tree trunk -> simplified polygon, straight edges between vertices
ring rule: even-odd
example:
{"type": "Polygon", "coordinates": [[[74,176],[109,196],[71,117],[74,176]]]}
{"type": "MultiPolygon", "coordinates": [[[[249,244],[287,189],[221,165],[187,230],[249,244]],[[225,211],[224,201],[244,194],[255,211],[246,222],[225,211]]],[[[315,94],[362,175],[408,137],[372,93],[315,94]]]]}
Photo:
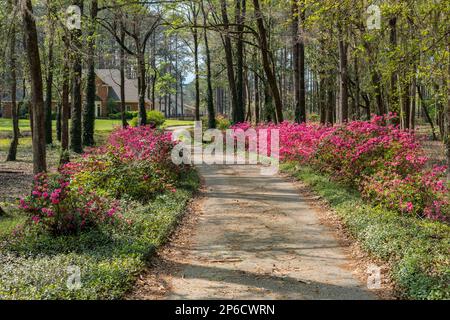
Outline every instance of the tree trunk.
{"type": "Polygon", "coordinates": [[[88,54],[87,59],[87,66],[88,72],[86,90],[86,100],[83,106],[83,117],[82,121],[83,129],[83,145],[88,146],[93,146],[95,142],[94,139],[95,115],[96,84],[95,63],[94,57],[95,57],[95,28],[98,9],[98,4],[97,0],[91,0],[90,17],[90,23],[88,37],[88,46],[87,50],[88,54]]]}
{"type": "Polygon", "coordinates": [[[275,106],[275,113],[276,117],[275,122],[278,123],[283,122],[282,103],[276,77],[271,64],[269,56],[269,49],[267,41],[267,33],[264,24],[263,14],[260,7],[259,0],[253,0],[255,15],[256,20],[259,33],[258,39],[260,47],[262,58],[263,65],[267,80],[273,99],[275,106]]]}
{"type": "MultiPolygon", "coordinates": [[[[399,111],[398,104],[397,81],[397,74],[395,70],[391,72],[390,87],[391,90],[390,95],[390,111],[394,112],[398,112],[399,111]]],[[[390,32],[390,40],[391,50],[395,50],[395,49],[397,45],[397,17],[393,17],[389,20],[390,32]]]]}
{"type": "Polygon", "coordinates": [[[292,6],[293,16],[294,16],[292,25],[293,47],[293,60],[294,78],[295,120],[297,123],[306,122],[306,101],[305,78],[305,53],[303,31],[303,25],[305,18],[305,14],[303,6],[296,0],[294,0],[292,6]]]}
{"type": "Polygon", "coordinates": [[[206,58],[207,80],[207,100],[208,122],[208,128],[216,128],[215,112],[213,98],[213,94],[211,78],[211,66],[210,51],[208,43],[207,31],[206,27],[208,18],[208,14],[205,10],[204,5],[202,0],[201,7],[203,15],[204,29],[204,39],[206,58]]]}
{"type": "MultiPolygon", "coordinates": [[[[11,107],[11,111],[13,127],[13,137],[9,149],[6,161],[16,161],[17,155],[17,148],[19,141],[19,137],[20,133],[19,128],[19,121],[17,104],[16,97],[17,84],[16,63],[16,28],[13,22],[11,29],[9,55],[10,65],[9,63],[10,73],[10,87],[11,107]]],[[[11,12],[13,11],[12,4],[11,0],[7,3],[11,8],[11,12]]]]}
{"type": "Polygon", "coordinates": [[[255,107],[254,105],[255,111],[255,121],[257,125],[260,121],[260,102],[259,83],[259,79],[257,74],[255,71],[254,76],[254,101],[255,107]]]}
{"type": "Polygon", "coordinates": [[[184,93],[183,82],[184,80],[182,74],[180,77],[180,100],[181,116],[184,117],[184,93]]]}
{"type": "Polygon", "coordinates": [[[236,81],[234,71],[233,58],[232,47],[229,28],[229,23],[227,11],[227,5],[226,0],[221,0],[221,11],[224,28],[224,47],[226,63],[228,81],[231,95],[231,111],[233,118],[237,111],[237,100],[236,81]]]}
{"type": "MultiPolygon", "coordinates": [[[[82,153],[82,77],[82,57],[80,51],[82,45],[81,40],[82,33],[81,30],[75,29],[71,32],[72,60],[72,69],[73,73],[72,84],[71,118],[70,135],[70,148],[77,153],[82,153]]],[[[83,0],[77,0],[74,4],[80,7],[82,13],[83,11],[83,0]]]]}
{"type": "Polygon", "coordinates": [[[196,121],[200,121],[200,87],[199,72],[199,68],[198,47],[198,33],[196,28],[193,28],[194,51],[195,77],[195,119],[196,121]]]}
{"type": "Polygon", "coordinates": [[[68,161],[66,153],[67,153],[69,146],[69,116],[70,112],[69,97],[70,92],[69,91],[70,82],[69,78],[70,74],[69,65],[69,44],[67,39],[65,39],[64,65],[63,66],[63,76],[61,106],[61,150],[62,148],[60,163],[68,161]]]}
{"type": "Polygon", "coordinates": [[[61,103],[58,103],[57,107],[56,118],[56,137],[59,142],[61,142],[61,135],[62,137],[61,128],[61,110],[62,108],[61,103]]]}
{"type": "Polygon", "coordinates": [[[39,51],[37,30],[33,14],[33,10],[31,0],[22,0],[26,2],[21,6],[22,12],[21,11],[24,27],[24,31],[26,51],[29,65],[29,72],[31,84],[31,107],[33,111],[33,134],[32,139],[33,161],[33,170],[35,174],[47,171],[46,161],[45,126],[45,113],[43,97],[43,89],[41,65],[39,51]]]}
{"type": "Polygon", "coordinates": [[[417,89],[423,112],[427,120],[431,127],[433,140],[437,140],[437,137],[435,127],[432,119],[430,115],[427,107],[425,103],[425,101],[423,97],[422,88],[419,86],[417,86],[417,89]]]}
{"type": "Polygon", "coordinates": [[[326,97],[325,82],[325,78],[323,74],[319,74],[319,89],[318,87],[319,93],[319,101],[320,123],[322,124],[326,124],[326,97]]]}
{"type": "Polygon", "coordinates": [[[410,105],[409,124],[409,128],[413,130],[415,129],[415,125],[416,107],[416,78],[414,75],[411,82],[410,91],[410,105]]]}
{"type": "Polygon", "coordinates": [[[237,96],[236,112],[233,113],[233,122],[245,122],[245,114],[244,91],[244,70],[243,72],[244,64],[244,50],[243,35],[245,16],[245,8],[246,4],[245,0],[235,0],[236,24],[237,39],[236,40],[236,98],[237,96]]]}
{"type": "MultiPolygon", "coordinates": [[[[450,181],[450,55],[448,55],[447,64],[447,117],[447,135],[446,139],[447,155],[447,180],[450,181]]],[[[450,43],[448,43],[447,48],[447,50],[450,50],[450,43]]],[[[447,42],[448,40],[449,42],[450,38],[448,35],[447,38],[447,42]]]]}
{"type": "Polygon", "coordinates": [[[340,86],[340,100],[339,98],[340,106],[340,121],[344,123],[348,121],[348,113],[349,115],[348,108],[349,110],[348,103],[348,72],[347,49],[347,45],[342,37],[344,36],[341,33],[341,38],[339,41],[339,72],[340,76],[339,80],[340,86]]]}
{"type": "Polygon", "coordinates": [[[139,79],[138,83],[139,101],[139,111],[140,125],[145,126],[147,123],[147,119],[145,103],[146,84],[146,80],[145,59],[144,52],[140,49],[138,45],[137,46],[137,50],[138,58],[137,56],[139,79]]]}
{"type": "MultiPolygon", "coordinates": [[[[50,26],[49,38],[48,57],[48,65],[46,81],[46,88],[45,111],[45,120],[46,142],[48,144],[52,144],[52,97],[53,75],[54,61],[53,57],[54,35],[54,28],[51,21],[49,21],[51,25],[50,26]]],[[[50,12],[49,14],[49,20],[50,18],[50,12]]]]}
{"type": "MultiPolygon", "coordinates": [[[[124,128],[128,127],[127,119],[126,118],[125,114],[126,110],[125,83],[125,51],[121,45],[120,48],[120,98],[121,100],[120,105],[121,117],[122,127],[124,128]]],[[[125,34],[122,24],[121,26],[120,34],[121,40],[123,44],[125,41],[125,34]]]]}

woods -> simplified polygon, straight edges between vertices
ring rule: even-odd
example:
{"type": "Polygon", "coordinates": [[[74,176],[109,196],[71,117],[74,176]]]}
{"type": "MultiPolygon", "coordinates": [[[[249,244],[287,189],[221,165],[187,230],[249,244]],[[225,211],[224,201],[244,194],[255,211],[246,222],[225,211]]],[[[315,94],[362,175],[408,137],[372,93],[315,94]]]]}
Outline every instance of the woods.
{"type": "Polygon", "coordinates": [[[185,297],[302,298],[346,298],[376,297],[355,275],[367,274],[366,270],[349,270],[379,263],[388,296],[412,299],[449,299],[450,169],[450,1],[439,0],[154,0],[0,0],[0,299],[120,299],[132,294],[146,298],[156,285],[161,294],[182,292],[187,280],[195,287],[185,297]],[[156,248],[176,238],[171,235],[184,214],[203,214],[187,224],[188,230],[173,256],[184,277],[178,284],[165,262],[152,265],[166,268],[167,286],[158,285],[150,271],[142,274],[156,248]],[[196,134],[195,150],[203,153],[192,162],[178,163],[174,158],[190,158],[192,145],[182,148],[190,133],[201,126],[216,134],[196,134]],[[83,285],[74,290],[66,284],[67,266],[81,267],[83,285]],[[218,156],[225,144],[236,164],[208,162],[210,156],[218,156]],[[258,154],[259,163],[237,163],[242,150],[243,156],[258,154]],[[350,243],[356,262],[342,250],[341,242],[350,243]],[[269,167],[277,169],[268,177],[261,172],[269,167]],[[199,187],[206,201],[195,200],[199,187]],[[305,260],[304,248],[312,252],[305,260]],[[136,281],[137,292],[129,293],[136,281]],[[205,297],[203,291],[218,295],[205,297]]]}
{"type": "MultiPolygon", "coordinates": [[[[22,1],[7,0],[2,11],[5,21],[2,35],[3,51],[2,67],[4,76],[1,87],[11,102],[12,125],[16,128],[18,105],[26,102],[16,97],[17,83],[24,83],[23,91],[30,89],[30,116],[36,128],[36,137],[40,136],[41,122],[35,120],[44,117],[45,140],[48,145],[52,143],[51,119],[57,118],[64,137],[67,98],[70,104],[70,150],[79,153],[86,146],[93,146],[95,107],[95,69],[108,67],[121,70],[122,76],[137,79],[140,124],[146,124],[146,109],[156,109],[169,116],[184,116],[184,110],[191,110],[195,119],[209,115],[209,126],[214,127],[215,114],[223,114],[236,123],[250,119],[280,123],[285,119],[304,122],[317,116],[321,123],[340,123],[355,119],[368,120],[371,114],[397,113],[397,122],[405,129],[427,128],[433,138],[448,144],[448,72],[449,6],[445,1],[385,1],[379,5],[369,5],[362,1],[324,1],[302,0],[286,2],[208,0],[170,1],[137,4],[131,1],[76,1],[58,4],[37,1],[34,15],[43,16],[35,35],[45,34],[45,42],[39,42],[35,49],[32,29],[33,16],[21,9],[24,28],[17,24],[18,8],[24,8],[22,1]],[[23,32],[29,64],[16,56],[23,32]],[[80,13],[79,29],[68,26],[66,22],[77,18],[80,13]],[[42,89],[45,94],[43,115],[40,107],[42,89]],[[80,11],[62,12],[72,4],[80,11]],[[63,70],[68,62],[70,76],[63,70]],[[61,107],[59,114],[54,105],[61,107]],[[69,80],[69,93],[66,87],[69,80]]],[[[127,126],[125,82],[121,82],[120,109],[123,126],[127,126]]],[[[36,168],[43,169],[43,146],[36,142],[37,161],[36,168]]],[[[19,133],[15,128],[8,159],[13,160],[19,133]]]]}

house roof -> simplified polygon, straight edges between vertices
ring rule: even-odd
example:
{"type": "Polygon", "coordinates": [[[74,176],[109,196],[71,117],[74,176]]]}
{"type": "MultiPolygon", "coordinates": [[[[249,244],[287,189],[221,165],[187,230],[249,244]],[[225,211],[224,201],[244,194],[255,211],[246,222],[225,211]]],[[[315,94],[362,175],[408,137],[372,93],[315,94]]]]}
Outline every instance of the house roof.
{"type": "MultiPolygon", "coordinates": [[[[11,99],[10,90],[8,90],[1,93],[0,94],[2,95],[1,100],[3,102],[11,102],[11,99]]],[[[23,100],[24,98],[24,91],[21,89],[23,88],[18,87],[16,90],[16,101],[19,102],[23,100]]]]}
{"type": "MultiPolygon", "coordinates": [[[[120,100],[120,70],[116,69],[96,69],[96,73],[99,78],[112,89],[108,93],[108,99],[120,100]]],[[[138,87],[137,80],[125,78],[125,101],[131,103],[139,103],[138,87]]],[[[149,101],[147,98],[146,100],[148,103],[149,101]]]]}

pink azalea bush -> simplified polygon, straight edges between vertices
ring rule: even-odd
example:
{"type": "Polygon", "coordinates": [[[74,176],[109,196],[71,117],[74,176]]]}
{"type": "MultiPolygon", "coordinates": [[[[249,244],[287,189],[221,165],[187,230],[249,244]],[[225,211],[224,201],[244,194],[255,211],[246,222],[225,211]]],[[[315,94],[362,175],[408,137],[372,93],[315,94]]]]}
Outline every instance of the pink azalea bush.
{"type": "MultiPolygon", "coordinates": [[[[445,173],[446,167],[436,167],[431,170],[426,170],[425,165],[427,160],[418,140],[413,132],[402,130],[397,126],[389,124],[389,120],[396,116],[391,114],[384,117],[375,116],[369,121],[353,121],[346,124],[334,126],[327,126],[316,123],[306,123],[298,124],[286,122],[276,125],[271,123],[257,125],[254,129],[278,129],[280,141],[280,159],[287,161],[296,161],[310,165],[321,172],[327,173],[333,178],[360,190],[363,197],[372,203],[403,213],[439,220],[450,220],[449,189],[445,181],[445,173]]],[[[247,123],[240,123],[232,127],[246,130],[251,126],[247,123]]]]}
{"type": "Polygon", "coordinates": [[[29,214],[31,222],[36,225],[41,225],[53,235],[74,234],[97,227],[102,224],[109,223],[114,223],[121,219],[120,209],[117,202],[113,200],[101,197],[92,192],[88,193],[80,188],[72,188],[70,177],[60,174],[48,175],[43,173],[35,176],[34,181],[34,186],[31,195],[25,197],[20,200],[20,208],[29,214]]]}
{"type": "Polygon", "coordinates": [[[35,178],[35,184],[31,195],[20,200],[20,208],[29,213],[31,222],[37,225],[42,225],[53,234],[73,234],[107,223],[113,223],[122,219],[120,205],[116,199],[125,197],[144,202],[159,193],[176,190],[174,186],[177,179],[185,168],[172,163],[170,155],[174,144],[171,139],[171,134],[147,126],[134,128],[118,129],[111,134],[105,146],[90,149],[79,160],[65,164],[59,169],[59,173],[54,175],[39,174],[35,178]]]}
{"type": "Polygon", "coordinates": [[[158,193],[173,189],[175,182],[184,169],[182,166],[176,166],[171,160],[170,153],[175,143],[170,139],[172,134],[146,127],[131,127],[114,131],[110,136],[106,145],[92,150],[84,155],[81,161],[65,165],[61,170],[66,173],[71,174],[73,181],[84,188],[90,190],[95,190],[102,195],[120,199],[125,195],[139,201],[145,202],[158,193]]]}

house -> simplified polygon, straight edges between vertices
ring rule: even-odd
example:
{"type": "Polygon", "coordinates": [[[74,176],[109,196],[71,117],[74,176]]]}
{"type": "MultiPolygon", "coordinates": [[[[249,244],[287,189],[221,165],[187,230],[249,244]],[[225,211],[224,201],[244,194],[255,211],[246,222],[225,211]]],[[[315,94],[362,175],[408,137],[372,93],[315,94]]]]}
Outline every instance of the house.
{"type": "MultiPolygon", "coordinates": [[[[120,96],[120,70],[116,69],[96,69],[96,95],[97,93],[95,114],[97,118],[108,117],[109,113],[114,113],[120,110],[112,110],[115,105],[117,109],[120,109],[120,105],[121,101],[120,96]]],[[[126,111],[139,111],[139,97],[137,80],[125,78],[125,99],[126,111]]],[[[150,109],[151,103],[146,97],[145,101],[146,109],[150,109]]]]}
{"type": "MultiPolygon", "coordinates": [[[[12,105],[10,93],[9,91],[1,93],[0,94],[0,103],[1,101],[0,108],[0,117],[5,118],[12,118],[12,105]]],[[[16,93],[16,102],[19,108],[20,108],[21,103],[24,99],[24,92],[21,88],[17,88],[16,93]]]]}
{"type": "MultiPolygon", "coordinates": [[[[116,69],[96,69],[96,89],[95,116],[98,118],[107,118],[109,114],[120,112],[120,105],[121,101],[120,96],[120,70],[116,69]]],[[[137,80],[125,78],[125,97],[126,111],[139,111],[139,97],[138,93],[137,80]]],[[[9,95],[5,93],[0,100],[1,104],[0,109],[0,117],[7,118],[11,118],[11,99],[9,95]]],[[[22,90],[17,90],[17,101],[18,105],[22,102],[24,97],[22,90]]],[[[151,104],[150,100],[145,98],[146,109],[150,109],[151,104]]],[[[52,102],[54,112],[56,112],[57,101],[52,102]]],[[[84,91],[82,97],[84,100],[84,91]]]]}

